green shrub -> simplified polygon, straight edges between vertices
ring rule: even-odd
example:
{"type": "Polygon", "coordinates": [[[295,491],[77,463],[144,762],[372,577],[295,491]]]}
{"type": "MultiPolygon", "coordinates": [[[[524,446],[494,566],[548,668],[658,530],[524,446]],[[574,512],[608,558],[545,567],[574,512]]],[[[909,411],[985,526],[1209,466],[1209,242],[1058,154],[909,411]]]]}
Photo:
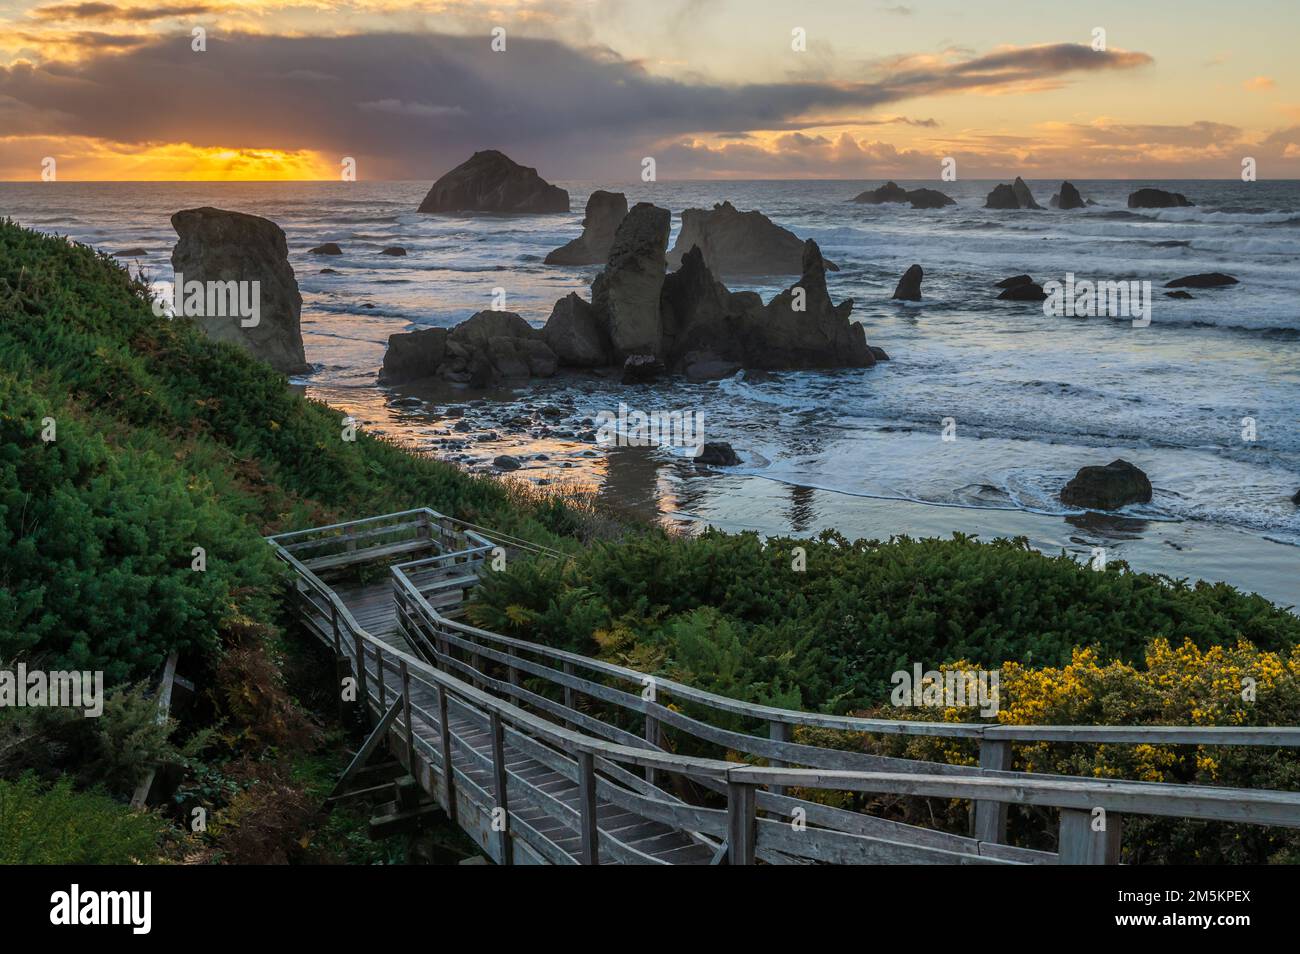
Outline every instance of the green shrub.
{"type": "Polygon", "coordinates": [[[74,792],[70,778],[60,779],[47,789],[30,773],[14,781],[0,780],[0,864],[117,864],[148,863],[157,860],[161,835],[165,825],[159,817],[149,812],[135,812],[99,792],[74,792]]]}

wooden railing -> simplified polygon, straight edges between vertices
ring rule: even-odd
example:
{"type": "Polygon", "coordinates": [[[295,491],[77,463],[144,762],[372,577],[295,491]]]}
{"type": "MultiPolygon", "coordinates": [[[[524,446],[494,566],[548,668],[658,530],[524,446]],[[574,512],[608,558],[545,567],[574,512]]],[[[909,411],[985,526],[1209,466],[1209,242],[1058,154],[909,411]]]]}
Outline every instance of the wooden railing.
{"type": "Polygon", "coordinates": [[[306,624],[350,664],[368,707],[391,720],[390,743],[420,782],[501,863],[523,860],[565,863],[607,860],[656,862],[600,826],[595,805],[602,800],[664,825],[734,863],[882,862],[1117,863],[1123,815],[1147,815],[1300,828],[1300,793],[1048,776],[1009,771],[1011,743],[1020,741],[1300,746],[1300,728],[1001,726],[866,719],[753,705],[613,664],[490,632],[455,619],[469,579],[490,565],[495,542],[430,510],[417,510],[271,538],[278,554],[296,573],[292,590],[306,624]],[[792,794],[790,789],[966,799],[975,804],[974,837],[960,836],[841,809],[792,794]],[[318,573],[413,556],[390,567],[398,624],[417,657],[369,635],[318,573]],[[980,767],[899,759],[793,741],[793,729],[802,726],[856,733],[922,735],[972,739],[980,745],[980,767]],[[1006,845],[1006,810],[1008,804],[1047,806],[1060,812],[1059,854],[1006,845]],[[577,786],[577,806],[548,793],[511,770],[505,756],[507,745],[577,786]],[[580,849],[565,849],[520,815],[523,806],[582,834],[580,849]],[[452,724],[459,721],[489,734],[487,752],[452,724]],[[738,720],[761,735],[714,723],[738,720]],[[1104,811],[1105,830],[1095,831],[1098,809],[1104,811]],[[737,756],[766,761],[767,765],[735,762],[737,756]],[[504,830],[487,820],[505,817],[504,830]]]}

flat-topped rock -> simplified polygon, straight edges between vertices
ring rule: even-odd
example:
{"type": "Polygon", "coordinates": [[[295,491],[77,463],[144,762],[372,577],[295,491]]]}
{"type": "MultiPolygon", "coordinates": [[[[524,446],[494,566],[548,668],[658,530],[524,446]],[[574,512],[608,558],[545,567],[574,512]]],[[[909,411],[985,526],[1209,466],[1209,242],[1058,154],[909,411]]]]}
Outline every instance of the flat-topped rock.
{"type": "MultiPolygon", "coordinates": [[[[714,206],[712,210],[688,209],[682,212],[682,226],[675,243],[667,258],[670,267],[677,267],[686,253],[694,246],[700,249],[711,272],[716,276],[747,275],[799,274],[802,266],[803,242],[795,234],[771,221],[768,217],[757,211],[740,212],[729,202],[725,201],[714,206]]],[[[826,262],[826,267],[833,271],[838,267],[826,262]]]]}
{"type": "MultiPolygon", "coordinates": [[[[238,344],[281,373],[300,374],[312,370],[305,358],[300,323],[302,298],[289,259],[284,230],[266,218],[244,213],[204,207],[178,211],[170,219],[179,237],[170,257],[178,281],[257,283],[258,318],[255,325],[245,327],[238,315],[193,316],[209,337],[238,344]]],[[[246,286],[251,298],[252,287],[246,286]]]]}
{"type": "Polygon", "coordinates": [[[1131,193],[1128,197],[1127,204],[1129,208],[1148,208],[1186,207],[1195,205],[1182,194],[1154,188],[1142,188],[1131,193]]]}
{"type": "Polygon", "coordinates": [[[1166,283],[1164,287],[1169,288],[1208,288],[1228,286],[1238,284],[1239,280],[1232,276],[1223,273],[1214,272],[1210,273],[1200,273],[1179,278],[1166,283]]]}
{"type": "Polygon", "coordinates": [[[455,213],[474,212],[504,214],[532,214],[563,213],[569,211],[569,197],[567,191],[545,181],[534,168],[522,166],[496,150],[483,150],[439,178],[433,185],[417,210],[423,213],[455,213]]]}

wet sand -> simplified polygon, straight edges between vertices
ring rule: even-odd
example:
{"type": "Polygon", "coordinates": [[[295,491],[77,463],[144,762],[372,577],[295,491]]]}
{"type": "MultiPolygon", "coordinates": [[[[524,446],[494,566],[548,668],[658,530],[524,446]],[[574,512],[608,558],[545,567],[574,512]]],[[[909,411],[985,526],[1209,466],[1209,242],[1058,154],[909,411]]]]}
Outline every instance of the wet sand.
{"type": "Polygon", "coordinates": [[[1300,551],[1251,533],[1193,521],[1154,521],[1102,514],[1051,516],[1016,510],[950,506],[851,495],[699,466],[694,460],[654,448],[605,446],[591,438],[589,420],[576,405],[553,401],[547,389],[472,395],[440,389],[389,393],[374,387],[309,387],[308,394],[356,417],[364,428],[476,472],[499,473],[491,464],[497,455],[512,455],[522,462],[516,478],[587,490],[605,507],[690,533],[712,526],[730,532],[755,531],[763,535],[811,536],[830,528],[851,539],[885,539],[897,535],[947,538],[955,531],[985,539],[1024,536],[1037,550],[1054,555],[1064,551],[1085,562],[1092,560],[1094,547],[1105,547],[1107,560],[1125,560],[1134,569],[1181,578],[1223,581],[1289,607],[1300,607],[1300,551]]]}

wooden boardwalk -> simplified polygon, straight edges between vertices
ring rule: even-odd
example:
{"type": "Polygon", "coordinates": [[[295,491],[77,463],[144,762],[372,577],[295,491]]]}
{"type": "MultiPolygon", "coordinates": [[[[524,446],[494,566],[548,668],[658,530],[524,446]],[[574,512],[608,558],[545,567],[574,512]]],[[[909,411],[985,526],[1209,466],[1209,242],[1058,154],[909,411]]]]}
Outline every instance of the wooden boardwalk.
{"type": "Polygon", "coordinates": [[[773,864],[854,863],[1066,864],[1119,862],[1124,817],[1138,814],[1300,828],[1300,793],[1051,776],[1011,771],[1013,744],[1040,741],[1117,744],[1300,746],[1300,728],[1015,726],[874,720],[753,705],[616,665],[475,628],[462,619],[467,596],[494,557],[533,557],[533,546],[423,509],[271,537],[276,553],[295,572],[291,594],[304,626],[331,649],[374,731],[367,747],[384,741],[425,793],[498,863],[773,864]],[[801,726],[850,733],[930,735],[975,740],[981,753],[978,768],[884,757],[847,747],[823,747],[800,738],[801,726]],[[844,792],[970,800],[972,823],[968,836],[930,829],[831,806],[818,794],[844,792]],[[1038,851],[1008,843],[1007,805],[1042,805],[1060,813],[1058,851],[1038,851]]]}

